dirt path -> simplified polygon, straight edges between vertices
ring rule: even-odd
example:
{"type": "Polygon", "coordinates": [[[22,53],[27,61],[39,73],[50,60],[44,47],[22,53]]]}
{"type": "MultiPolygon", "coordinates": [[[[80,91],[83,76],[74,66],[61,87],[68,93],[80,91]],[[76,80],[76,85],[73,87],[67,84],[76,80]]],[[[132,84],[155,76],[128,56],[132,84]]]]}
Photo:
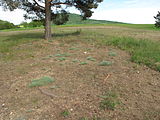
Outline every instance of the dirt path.
{"type": "Polygon", "coordinates": [[[31,45],[24,45],[29,49],[31,49],[38,45],[46,49],[39,49],[38,51],[34,51],[34,57],[23,60],[17,60],[10,62],[1,62],[0,65],[0,119],[3,120],[76,120],[141,120],[160,120],[160,73],[143,66],[140,66],[129,61],[130,57],[126,52],[116,49],[108,47],[103,47],[99,48],[93,45],[87,45],[83,43],[75,41],[75,42],[63,44],[55,41],[54,43],[47,43],[35,42],[31,45]],[[104,110],[100,108],[100,103],[103,99],[100,96],[113,91],[119,98],[116,98],[119,102],[114,110],[108,109],[104,110]],[[49,76],[55,79],[56,81],[46,86],[30,88],[29,85],[33,79],[42,77],[45,76],[49,76]],[[97,65],[102,61],[110,61],[113,63],[108,66],[101,66],[97,65]],[[65,57],[58,57],[58,54],[65,54],[65,57]],[[95,59],[93,60],[87,60],[89,56],[95,59]],[[110,53],[116,53],[113,55],[110,53]]]}

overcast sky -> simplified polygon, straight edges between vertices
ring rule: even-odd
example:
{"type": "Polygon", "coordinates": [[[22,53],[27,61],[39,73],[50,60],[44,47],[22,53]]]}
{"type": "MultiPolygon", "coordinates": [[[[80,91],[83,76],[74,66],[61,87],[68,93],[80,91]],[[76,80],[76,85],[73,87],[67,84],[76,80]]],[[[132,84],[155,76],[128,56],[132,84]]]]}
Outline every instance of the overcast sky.
{"type": "MultiPolygon", "coordinates": [[[[153,24],[155,23],[155,19],[152,17],[155,16],[160,10],[160,0],[104,0],[104,2],[99,5],[98,9],[94,10],[94,13],[92,17],[90,18],[101,20],[106,20],[124,22],[128,23],[143,24],[153,24]]],[[[4,12],[0,7],[0,19],[9,21],[15,24],[20,24],[23,20],[24,22],[23,15],[24,12],[20,10],[16,10],[13,12],[8,12],[10,11],[4,12]]],[[[80,13],[72,8],[70,12],[75,13],[80,13]]]]}

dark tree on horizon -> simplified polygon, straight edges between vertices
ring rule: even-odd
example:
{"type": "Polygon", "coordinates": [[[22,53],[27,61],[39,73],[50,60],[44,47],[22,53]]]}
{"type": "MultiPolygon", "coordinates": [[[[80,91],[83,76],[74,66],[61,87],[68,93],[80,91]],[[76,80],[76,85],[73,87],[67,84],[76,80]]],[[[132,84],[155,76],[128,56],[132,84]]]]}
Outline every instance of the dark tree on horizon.
{"type": "Polygon", "coordinates": [[[52,21],[56,24],[62,24],[68,21],[68,13],[67,8],[72,7],[74,7],[80,11],[82,16],[83,16],[83,19],[85,19],[92,16],[93,11],[92,10],[97,8],[99,3],[103,2],[103,0],[1,0],[0,2],[0,6],[3,6],[4,10],[10,10],[12,11],[16,9],[22,9],[26,11],[26,14],[23,16],[27,19],[40,20],[44,20],[45,22],[45,38],[46,40],[50,40],[52,36],[51,33],[51,21],[52,21]]]}
{"type": "Polygon", "coordinates": [[[155,27],[160,28],[160,12],[158,10],[158,14],[155,16],[154,17],[156,20],[155,27]]]}

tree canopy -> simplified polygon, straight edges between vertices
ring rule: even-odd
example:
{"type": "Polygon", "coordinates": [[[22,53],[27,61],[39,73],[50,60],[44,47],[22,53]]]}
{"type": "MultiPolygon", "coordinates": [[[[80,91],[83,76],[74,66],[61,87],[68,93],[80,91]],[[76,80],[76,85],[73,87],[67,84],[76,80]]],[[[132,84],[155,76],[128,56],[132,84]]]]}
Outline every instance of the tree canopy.
{"type": "Polygon", "coordinates": [[[160,28],[160,12],[158,10],[158,14],[155,16],[154,17],[156,20],[155,27],[160,28]]]}
{"type": "MultiPolygon", "coordinates": [[[[26,11],[26,14],[23,16],[27,19],[40,20],[44,20],[45,22],[46,32],[50,29],[52,28],[48,27],[51,25],[50,21],[54,21],[56,25],[57,24],[61,24],[65,23],[68,19],[68,9],[66,8],[73,7],[74,7],[80,11],[83,18],[84,19],[85,19],[92,16],[93,12],[93,9],[95,9],[99,6],[97,5],[103,1],[104,0],[1,0],[0,2],[0,6],[4,6],[2,7],[6,10],[8,9],[12,11],[15,9],[22,9],[26,11]]],[[[49,35],[51,34],[50,32],[49,35]]]]}

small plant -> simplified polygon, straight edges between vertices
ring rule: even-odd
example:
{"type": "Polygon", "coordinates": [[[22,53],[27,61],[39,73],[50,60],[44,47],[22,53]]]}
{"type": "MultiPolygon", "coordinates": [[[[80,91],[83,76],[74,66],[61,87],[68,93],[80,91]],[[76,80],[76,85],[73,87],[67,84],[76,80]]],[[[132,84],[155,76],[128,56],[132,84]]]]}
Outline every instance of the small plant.
{"type": "Polygon", "coordinates": [[[102,99],[100,103],[100,108],[105,109],[103,110],[107,109],[110,110],[114,110],[119,103],[119,101],[118,101],[116,93],[112,92],[107,92],[109,93],[104,94],[106,95],[100,96],[102,99]]]}
{"type": "Polygon", "coordinates": [[[99,63],[99,66],[109,66],[113,64],[113,62],[109,61],[103,61],[99,63]]]}
{"type": "Polygon", "coordinates": [[[53,56],[60,57],[67,57],[71,55],[68,53],[64,53],[62,54],[56,54],[53,56]]]}
{"type": "Polygon", "coordinates": [[[85,65],[89,63],[86,62],[81,62],[80,65],[85,65]]]}
{"type": "Polygon", "coordinates": [[[109,52],[109,56],[117,56],[117,53],[115,52],[111,52],[113,51],[109,52]]]}
{"type": "Polygon", "coordinates": [[[90,56],[86,58],[88,59],[87,60],[91,61],[95,61],[97,60],[90,56]]]}
{"type": "Polygon", "coordinates": [[[69,48],[69,50],[77,50],[79,48],[69,48]]]}
{"type": "Polygon", "coordinates": [[[57,59],[60,61],[63,61],[67,59],[65,57],[61,57],[57,59]]]}
{"type": "Polygon", "coordinates": [[[70,114],[68,110],[63,110],[65,111],[61,112],[61,115],[64,117],[70,116],[68,115],[70,114]]]}
{"type": "Polygon", "coordinates": [[[71,61],[75,63],[79,62],[79,60],[78,59],[74,59],[74,60],[71,61]]]}
{"type": "Polygon", "coordinates": [[[54,82],[54,79],[50,77],[46,76],[43,77],[38,79],[31,80],[33,81],[29,84],[29,87],[33,87],[42,86],[46,85],[52,82],[54,82]]]}

